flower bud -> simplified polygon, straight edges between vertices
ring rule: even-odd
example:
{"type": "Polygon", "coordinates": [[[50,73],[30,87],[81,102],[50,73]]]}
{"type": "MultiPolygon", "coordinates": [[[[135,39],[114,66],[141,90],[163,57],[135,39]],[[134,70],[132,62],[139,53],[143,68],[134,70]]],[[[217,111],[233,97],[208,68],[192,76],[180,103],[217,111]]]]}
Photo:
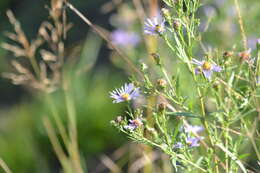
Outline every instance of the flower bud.
{"type": "Polygon", "coordinates": [[[171,15],[170,17],[170,13],[168,9],[164,8],[161,9],[161,10],[163,14],[163,15],[166,19],[170,19],[171,15]]]}
{"type": "Polygon", "coordinates": [[[117,116],[115,120],[115,122],[119,124],[120,123],[123,121],[123,117],[121,116],[117,116]]]}
{"type": "Polygon", "coordinates": [[[240,59],[240,60],[245,61],[249,60],[251,57],[251,49],[249,49],[245,51],[239,53],[238,55],[240,59]]]}
{"type": "Polygon", "coordinates": [[[163,102],[159,104],[158,105],[158,111],[161,112],[165,111],[165,110],[167,106],[167,104],[163,102]]]}
{"type": "Polygon", "coordinates": [[[167,84],[166,80],[162,79],[158,79],[157,81],[157,85],[161,88],[165,88],[167,84]]]}
{"type": "Polygon", "coordinates": [[[156,53],[152,53],[151,55],[155,61],[157,65],[161,65],[161,60],[158,54],[156,53]]]}
{"type": "Polygon", "coordinates": [[[233,56],[233,52],[231,51],[225,51],[223,54],[223,58],[231,58],[229,57],[233,56]]]}
{"type": "Polygon", "coordinates": [[[215,81],[213,85],[213,88],[217,90],[220,88],[220,82],[219,81],[215,81]]]}
{"type": "Polygon", "coordinates": [[[179,19],[174,19],[173,22],[173,27],[175,30],[179,30],[181,26],[181,23],[179,19]]]}
{"type": "Polygon", "coordinates": [[[148,69],[148,67],[145,63],[141,63],[141,71],[144,71],[148,69]]]}

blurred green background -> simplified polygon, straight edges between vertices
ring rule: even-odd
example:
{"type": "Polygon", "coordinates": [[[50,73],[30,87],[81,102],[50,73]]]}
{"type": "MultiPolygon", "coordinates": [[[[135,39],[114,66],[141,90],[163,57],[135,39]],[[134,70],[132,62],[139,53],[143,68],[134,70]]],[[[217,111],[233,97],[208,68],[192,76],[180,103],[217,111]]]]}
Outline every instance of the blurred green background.
{"type": "MultiPolygon", "coordinates": [[[[119,147],[126,142],[126,138],[121,135],[114,129],[110,125],[110,120],[124,111],[121,106],[112,104],[108,92],[124,83],[127,79],[126,73],[116,65],[110,61],[111,51],[107,46],[108,45],[94,33],[75,15],[70,12],[68,12],[69,19],[74,25],[69,34],[66,44],[70,61],[78,61],[84,64],[92,63],[93,68],[82,75],[75,77],[73,81],[73,93],[76,106],[77,114],[80,150],[82,155],[86,160],[88,168],[94,170],[99,161],[99,156],[103,153],[109,153],[119,147]]],[[[24,87],[12,85],[10,81],[0,77],[0,155],[14,172],[25,173],[31,172],[44,173],[53,173],[59,171],[59,165],[43,126],[42,123],[42,117],[50,114],[49,108],[42,96],[31,91],[24,87]]],[[[233,1],[217,0],[204,1],[205,6],[200,9],[199,13],[201,20],[201,30],[204,44],[207,49],[218,47],[222,51],[232,49],[236,44],[239,51],[241,44],[241,37],[236,17],[233,1]]],[[[22,27],[29,38],[33,38],[37,33],[37,29],[42,21],[48,19],[48,12],[45,7],[49,2],[45,0],[0,0],[0,43],[7,41],[4,35],[4,31],[13,31],[12,27],[8,21],[5,13],[7,9],[11,9],[17,18],[21,23],[22,27]]],[[[103,7],[109,1],[105,0],[90,0],[86,1],[80,0],[70,0],[72,4],[85,14],[96,24],[110,31],[114,30],[116,26],[111,24],[111,16],[122,13],[122,8],[131,9],[133,14],[135,13],[133,5],[128,1],[123,2],[104,13],[103,7]]],[[[259,0],[241,0],[240,3],[247,35],[249,47],[253,49],[257,38],[260,37],[259,23],[260,13],[260,5],[259,0]]],[[[0,47],[0,72],[12,71],[9,60],[13,58],[12,54],[1,48],[0,47]]],[[[55,104],[60,114],[65,116],[66,112],[62,94],[58,92],[54,94],[55,104]]],[[[128,52],[129,55],[137,62],[147,57],[147,53],[139,48],[128,52]]],[[[143,31],[139,22],[133,29],[137,32],[143,31]]],[[[140,47],[144,47],[143,40],[140,47]]],[[[203,54],[198,51],[198,55],[203,54]]]]}
{"type": "MultiPolygon", "coordinates": [[[[81,155],[85,158],[87,163],[93,163],[89,170],[93,169],[100,163],[99,159],[99,155],[105,152],[113,151],[121,145],[126,140],[115,129],[110,126],[110,120],[114,118],[121,110],[120,106],[111,104],[111,100],[109,97],[109,91],[126,80],[124,75],[117,72],[109,62],[109,50],[104,42],[89,29],[78,17],[69,12],[69,20],[73,21],[74,27],[70,30],[68,39],[66,45],[68,49],[69,59],[73,62],[75,58],[82,64],[92,63],[94,68],[86,73],[77,77],[73,82],[73,93],[76,105],[79,136],[79,143],[81,155]]],[[[30,172],[59,172],[59,165],[42,123],[42,117],[50,114],[49,107],[41,95],[31,91],[22,86],[16,86],[11,84],[10,80],[0,78],[0,87],[1,91],[0,106],[0,156],[6,162],[13,172],[27,173],[30,172]]],[[[8,21],[5,13],[7,9],[11,9],[21,24],[28,38],[33,39],[36,35],[41,22],[48,19],[48,10],[44,7],[50,3],[44,0],[4,0],[0,0],[0,43],[4,42],[9,40],[3,35],[5,31],[13,31],[12,27],[8,21]]],[[[105,14],[100,11],[100,7],[107,2],[106,0],[86,1],[75,1],[70,1],[97,24],[103,27],[111,30],[111,26],[108,21],[110,13],[105,14]]],[[[0,47],[0,72],[13,71],[10,65],[10,61],[13,57],[13,55],[0,47]]],[[[66,109],[64,102],[64,96],[58,92],[54,94],[55,105],[62,116],[66,117],[66,109]]]]}

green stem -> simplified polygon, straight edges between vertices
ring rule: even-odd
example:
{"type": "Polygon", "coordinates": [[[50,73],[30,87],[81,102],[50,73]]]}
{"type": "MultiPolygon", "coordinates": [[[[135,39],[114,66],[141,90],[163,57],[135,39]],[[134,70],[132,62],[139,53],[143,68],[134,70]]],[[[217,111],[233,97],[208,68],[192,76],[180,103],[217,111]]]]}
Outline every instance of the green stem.
{"type": "Polygon", "coordinates": [[[160,68],[166,79],[169,84],[171,89],[175,96],[176,94],[176,93],[171,81],[171,79],[170,79],[168,74],[167,73],[165,69],[161,64],[160,67],[160,68]]]}
{"type": "Polygon", "coordinates": [[[51,111],[52,116],[53,116],[54,121],[59,131],[59,132],[61,135],[64,145],[68,148],[69,139],[68,138],[65,127],[64,126],[61,119],[55,106],[52,97],[51,99],[51,95],[47,93],[45,96],[46,96],[46,99],[51,111]]]}

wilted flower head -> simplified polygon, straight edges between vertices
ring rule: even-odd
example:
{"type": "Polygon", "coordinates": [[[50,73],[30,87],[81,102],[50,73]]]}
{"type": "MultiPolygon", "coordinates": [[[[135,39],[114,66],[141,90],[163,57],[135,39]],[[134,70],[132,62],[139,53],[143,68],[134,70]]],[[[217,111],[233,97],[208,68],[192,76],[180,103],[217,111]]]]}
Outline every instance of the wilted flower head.
{"type": "Polygon", "coordinates": [[[174,19],[173,21],[173,25],[174,29],[179,30],[181,26],[181,23],[179,19],[174,19]]]}
{"type": "Polygon", "coordinates": [[[162,88],[165,88],[167,84],[166,80],[164,79],[158,79],[157,81],[157,85],[162,88]]]}
{"type": "Polygon", "coordinates": [[[133,85],[135,84],[129,83],[131,84],[126,84],[119,89],[115,89],[114,91],[110,92],[110,97],[114,99],[113,103],[118,103],[131,100],[134,99],[139,96],[139,88],[137,88],[133,85]]]}
{"type": "Polygon", "coordinates": [[[139,118],[137,118],[133,120],[129,120],[129,124],[124,126],[125,129],[128,130],[132,131],[139,127],[139,126],[143,125],[142,120],[139,118]]]}
{"type": "Polygon", "coordinates": [[[151,55],[155,61],[157,65],[161,65],[161,60],[160,56],[156,53],[151,53],[151,55]]]}
{"type": "Polygon", "coordinates": [[[139,43],[140,39],[140,38],[136,33],[132,32],[125,31],[123,30],[119,29],[117,30],[116,30],[112,32],[110,38],[111,36],[111,41],[116,45],[124,47],[131,46],[129,47],[133,47],[135,46],[139,43]]]}
{"type": "Polygon", "coordinates": [[[223,57],[226,58],[231,58],[229,57],[233,56],[233,52],[231,51],[226,51],[223,53],[223,57]]]}
{"type": "Polygon", "coordinates": [[[195,69],[195,73],[198,74],[202,71],[205,77],[210,80],[211,78],[212,73],[213,71],[217,72],[221,72],[222,70],[223,69],[219,66],[214,64],[207,61],[199,61],[195,59],[192,59],[192,63],[197,65],[200,67],[195,69]]]}
{"type": "Polygon", "coordinates": [[[121,116],[117,116],[115,120],[116,123],[121,123],[123,121],[123,117],[121,116]]]}
{"type": "Polygon", "coordinates": [[[247,63],[248,65],[253,66],[255,61],[255,58],[252,58],[251,55],[251,49],[250,48],[247,50],[239,53],[238,55],[241,61],[243,61],[247,63]]]}
{"type": "Polygon", "coordinates": [[[162,102],[158,104],[158,110],[159,112],[163,112],[167,107],[167,103],[166,102],[162,102]]]}
{"type": "Polygon", "coordinates": [[[201,126],[196,126],[198,125],[193,126],[188,124],[185,126],[184,127],[184,131],[187,133],[195,133],[195,134],[203,131],[205,129],[201,126]]]}
{"type": "Polygon", "coordinates": [[[187,143],[189,147],[196,147],[200,146],[200,141],[201,139],[202,141],[203,137],[189,137],[186,139],[186,143],[187,143]]]}
{"type": "Polygon", "coordinates": [[[144,32],[147,34],[154,35],[159,34],[159,35],[163,33],[165,30],[165,20],[163,19],[160,18],[162,17],[155,17],[151,19],[147,18],[149,19],[146,19],[144,30],[144,32]]]}
{"type": "Polygon", "coordinates": [[[242,60],[246,61],[250,59],[251,57],[251,49],[248,49],[248,50],[238,53],[239,58],[242,60]]]}

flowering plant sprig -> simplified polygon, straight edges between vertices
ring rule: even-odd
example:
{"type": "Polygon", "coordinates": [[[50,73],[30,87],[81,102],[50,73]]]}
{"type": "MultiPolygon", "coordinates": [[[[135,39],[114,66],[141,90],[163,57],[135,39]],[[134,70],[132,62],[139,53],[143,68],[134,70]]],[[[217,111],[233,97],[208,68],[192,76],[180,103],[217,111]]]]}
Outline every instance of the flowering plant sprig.
{"type": "MultiPolygon", "coordinates": [[[[159,149],[170,156],[171,162],[176,169],[184,169],[188,172],[229,172],[247,172],[246,167],[247,163],[239,157],[244,151],[240,141],[251,139],[249,144],[253,149],[257,156],[258,160],[260,159],[260,152],[256,145],[256,140],[251,136],[244,135],[236,136],[236,129],[249,133],[252,126],[252,122],[257,123],[257,116],[260,110],[259,95],[259,47],[257,51],[257,57],[252,64],[251,57],[251,52],[247,50],[242,53],[226,51],[221,55],[212,51],[206,53],[210,55],[205,58],[196,56],[194,45],[200,45],[199,21],[196,17],[196,12],[200,6],[199,0],[186,1],[182,0],[177,1],[163,0],[170,7],[167,9],[163,9],[163,18],[152,18],[145,21],[144,33],[151,35],[159,35],[167,46],[172,56],[170,57],[163,57],[158,53],[151,54],[155,62],[154,66],[149,64],[149,67],[143,64],[140,70],[143,74],[143,78],[132,82],[138,84],[138,95],[142,95],[146,100],[138,109],[132,108],[126,112],[125,118],[122,122],[112,121],[113,125],[123,132],[129,137],[135,141],[146,144],[159,149]],[[173,61],[174,68],[181,72],[176,74],[172,73],[168,65],[163,63],[167,60],[169,62],[173,61]],[[155,68],[157,73],[153,74],[145,69],[155,68]],[[158,76],[158,72],[160,77],[154,80],[154,76],[158,76]],[[207,80],[203,80],[200,76],[204,76],[207,80]],[[154,101],[151,105],[150,99],[154,101]],[[247,63],[241,63],[242,60],[247,63]],[[197,59],[205,59],[200,61],[197,59]],[[193,125],[195,123],[199,125],[193,125]]],[[[115,91],[111,93],[116,103],[120,102],[127,101],[128,106],[131,106],[130,99],[133,103],[138,97],[135,92],[137,88],[132,86],[129,88],[127,84],[124,88],[115,91]]]]}

